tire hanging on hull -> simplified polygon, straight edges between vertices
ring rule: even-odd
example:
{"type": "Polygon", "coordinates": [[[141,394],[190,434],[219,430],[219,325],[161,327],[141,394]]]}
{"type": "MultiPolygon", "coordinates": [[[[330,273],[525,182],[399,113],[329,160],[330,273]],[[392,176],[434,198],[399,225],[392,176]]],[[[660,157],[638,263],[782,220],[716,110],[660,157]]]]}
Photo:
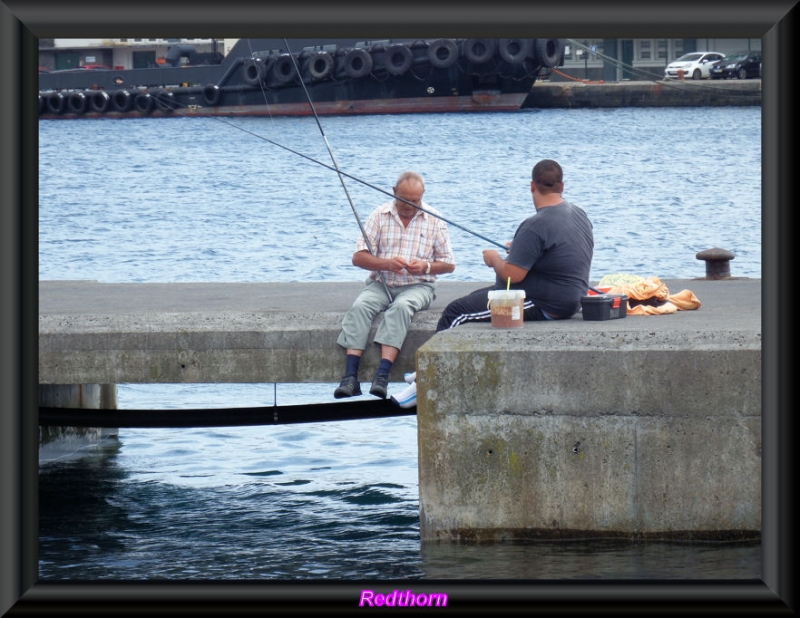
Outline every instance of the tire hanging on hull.
{"type": "Polygon", "coordinates": [[[139,93],[134,102],[136,110],[145,115],[151,113],[155,105],[155,100],[153,96],[149,93],[139,93]]]}
{"type": "Polygon", "coordinates": [[[104,113],[110,108],[110,96],[104,91],[96,91],[89,96],[89,105],[92,111],[98,113],[104,113]]]}
{"type": "Polygon", "coordinates": [[[214,84],[208,84],[203,87],[202,94],[204,103],[206,106],[215,107],[218,105],[221,97],[221,93],[219,87],[214,84]]]}
{"type": "Polygon", "coordinates": [[[264,82],[265,78],[267,77],[268,71],[266,66],[261,58],[254,58],[246,61],[243,68],[244,76],[244,81],[251,86],[256,86],[264,82]]]}
{"type": "Polygon", "coordinates": [[[330,76],[334,70],[335,62],[330,53],[326,51],[319,51],[311,55],[307,62],[306,71],[313,80],[323,80],[330,76]]]}
{"type": "Polygon", "coordinates": [[[564,50],[564,43],[562,39],[535,39],[535,54],[538,61],[544,68],[552,68],[558,65],[564,50]]]}
{"type": "Polygon", "coordinates": [[[113,109],[120,112],[126,112],[130,110],[134,102],[134,98],[128,90],[117,90],[112,94],[111,101],[113,109]]]}
{"type": "Polygon", "coordinates": [[[428,51],[428,59],[431,65],[437,68],[448,68],[454,65],[458,59],[458,48],[456,43],[450,39],[438,39],[430,44],[428,51]]]}
{"type": "Polygon", "coordinates": [[[369,74],[373,67],[372,57],[367,50],[360,48],[355,48],[347,51],[342,60],[341,69],[345,76],[354,79],[359,79],[369,74]]]}
{"type": "Polygon", "coordinates": [[[532,41],[529,39],[511,38],[509,39],[500,39],[499,46],[499,53],[502,58],[510,64],[521,64],[525,59],[533,54],[532,41]]]}
{"type": "Polygon", "coordinates": [[[66,99],[63,94],[56,92],[49,94],[46,99],[46,108],[49,113],[57,115],[61,115],[64,111],[66,107],[66,99]]]}
{"type": "Polygon", "coordinates": [[[270,70],[268,82],[269,85],[285,85],[294,79],[297,75],[297,71],[294,60],[290,54],[284,53],[277,57],[270,70]]]}
{"type": "Polygon", "coordinates": [[[175,101],[173,92],[163,89],[155,93],[155,99],[158,107],[161,111],[168,112],[174,111],[177,105],[175,101]]]}
{"type": "Polygon", "coordinates": [[[483,64],[489,61],[495,53],[496,47],[496,43],[494,39],[478,38],[472,38],[465,41],[462,47],[462,53],[467,60],[474,64],[483,64]]]}
{"type": "Polygon", "coordinates": [[[86,112],[88,105],[86,95],[82,92],[74,92],[69,95],[68,102],[69,111],[77,115],[81,115],[86,112]]]}
{"type": "Polygon", "coordinates": [[[401,75],[405,73],[411,68],[413,61],[413,52],[407,46],[396,44],[388,47],[385,53],[385,67],[388,73],[392,75],[401,75]]]}

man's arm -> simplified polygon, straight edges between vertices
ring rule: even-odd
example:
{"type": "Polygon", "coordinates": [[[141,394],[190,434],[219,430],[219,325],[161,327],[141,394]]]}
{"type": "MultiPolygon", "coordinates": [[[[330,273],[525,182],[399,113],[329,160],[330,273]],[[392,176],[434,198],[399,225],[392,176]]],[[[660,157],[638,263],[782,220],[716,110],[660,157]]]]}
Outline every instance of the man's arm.
{"type": "Polygon", "coordinates": [[[513,264],[507,263],[499,254],[496,250],[490,249],[483,250],[484,261],[486,265],[494,269],[496,275],[501,281],[506,281],[510,278],[512,283],[519,283],[526,277],[528,270],[513,264]]]}
{"type": "Polygon", "coordinates": [[[399,257],[385,258],[381,258],[374,256],[366,250],[361,250],[354,253],[352,259],[352,265],[371,271],[378,271],[382,270],[386,271],[401,272],[407,267],[406,261],[399,257]]]}

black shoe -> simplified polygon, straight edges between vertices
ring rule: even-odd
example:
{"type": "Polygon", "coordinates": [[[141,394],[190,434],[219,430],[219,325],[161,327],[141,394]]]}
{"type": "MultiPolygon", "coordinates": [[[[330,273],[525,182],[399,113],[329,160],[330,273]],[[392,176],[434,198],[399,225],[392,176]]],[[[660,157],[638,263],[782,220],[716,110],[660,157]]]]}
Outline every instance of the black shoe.
{"type": "Polygon", "coordinates": [[[351,375],[349,376],[345,376],[341,381],[339,386],[334,390],[334,397],[338,399],[343,398],[361,395],[362,394],[359,381],[356,376],[351,375]]]}
{"type": "Polygon", "coordinates": [[[387,397],[388,375],[382,374],[376,374],[373,380],[369,393],[377,397],[384,399],[387,397]]]}

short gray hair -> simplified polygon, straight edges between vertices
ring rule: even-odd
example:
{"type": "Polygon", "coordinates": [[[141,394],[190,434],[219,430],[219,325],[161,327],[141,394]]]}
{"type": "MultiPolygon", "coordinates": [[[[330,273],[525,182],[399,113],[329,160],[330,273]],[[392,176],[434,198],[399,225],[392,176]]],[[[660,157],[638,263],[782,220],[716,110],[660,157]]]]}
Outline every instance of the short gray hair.
{"type": "Polygon", "coordinates": [[[405,181],[410,180],[414,180],[418,181],[421,185],[424,191],[425,187],[425,183],[423,177],[419,173],[412,171],[403,171],[399,176],[396,182],[395,187],[397,187],[405,181]]]}

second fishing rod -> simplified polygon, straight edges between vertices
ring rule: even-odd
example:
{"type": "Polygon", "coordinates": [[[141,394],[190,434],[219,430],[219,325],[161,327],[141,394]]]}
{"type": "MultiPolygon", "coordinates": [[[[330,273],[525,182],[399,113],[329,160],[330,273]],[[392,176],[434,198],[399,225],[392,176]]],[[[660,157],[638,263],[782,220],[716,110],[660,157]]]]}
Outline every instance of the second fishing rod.
{"type": "MultiPolygon", "coordinates": [[[[366,181],[341,170],[336,161],[305,84],[300,76],[299,79],[316,122],[332,161],[332,166],[312,157],[295,150],[259,134],[217,117],[215,119],[237,129],[269,143],[337,173],[348,200],[355,216],[362,234],[365,238],[369,251],[373,253],[366,236],[365,231],[356,211],[344,182],[344,178],[348,178],[359,183],[409,205],[419,210],[437,218],[457,228],[481,239],[506,251],[508,250],[506,245],[493,240],[464,226],[435,213],[431,212],[419,205],[397,196],[392,192],[388,191],[366,181]]],[[[300,74],[294,55],[289,51],[288,41],[284,39],[285,44],[294,64],[298,75],[300,74]]]]}

